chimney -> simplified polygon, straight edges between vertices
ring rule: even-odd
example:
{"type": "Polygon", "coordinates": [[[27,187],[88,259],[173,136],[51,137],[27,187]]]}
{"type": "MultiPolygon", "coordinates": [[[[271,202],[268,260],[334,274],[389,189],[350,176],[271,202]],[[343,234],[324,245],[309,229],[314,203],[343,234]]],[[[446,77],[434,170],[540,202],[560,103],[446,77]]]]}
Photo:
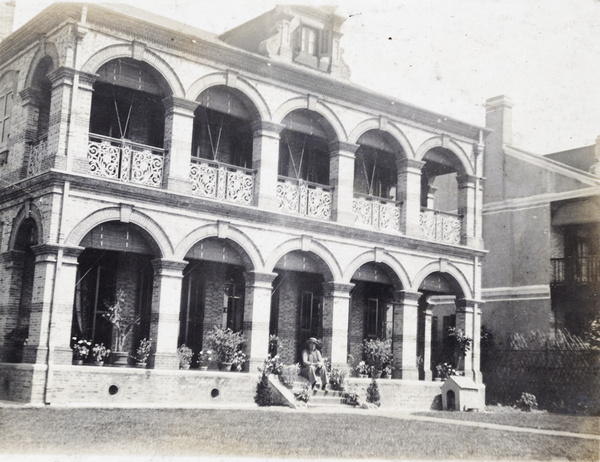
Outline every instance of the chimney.
{"type": "Polygon", "coordinates": [[[485,146],[484,171],[484,176],[486,180],[484,191],[484,202],[487,203],[501,201],[505,199],[504,169],[504,144],[512,144],[512,110],[513,104],[509,97],[502,95],[491,98],[486,101],[486,127],[493,131],[486,137],[485,146]]]}
{"type": "Polygon", "coordinates": [[[0,42],[3,40],[13,32],[14,16],[16,4],[16,0],[0,0],[0,42]]]}

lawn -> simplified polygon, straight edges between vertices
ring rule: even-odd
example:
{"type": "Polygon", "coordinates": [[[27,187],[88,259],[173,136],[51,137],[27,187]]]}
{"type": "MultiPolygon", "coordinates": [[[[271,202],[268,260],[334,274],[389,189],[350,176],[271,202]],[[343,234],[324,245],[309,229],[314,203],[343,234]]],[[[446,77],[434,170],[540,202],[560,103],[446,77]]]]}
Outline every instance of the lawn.
{"type": "Polygon", "coordinates": [[[275,409],[239,410],[100,409],[28,408],[0,408],[0,453],[84,456],[93,454],[140,456],[216,456],[302,458],[365,458],[398,459],[547,460],[555,459],[582,460],[598,460],[598,442],[573,438],[509,432],[447,424],[414,421],[377,416],[377,410],[356,414],[326,414],[275,409]]]}

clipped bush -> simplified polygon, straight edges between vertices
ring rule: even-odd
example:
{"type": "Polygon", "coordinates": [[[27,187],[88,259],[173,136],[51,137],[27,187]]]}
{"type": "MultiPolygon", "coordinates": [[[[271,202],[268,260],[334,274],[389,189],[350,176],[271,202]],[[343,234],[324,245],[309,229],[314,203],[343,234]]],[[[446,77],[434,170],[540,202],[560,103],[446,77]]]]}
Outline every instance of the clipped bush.
{"type": "Polygon", "coordinates": [[[262,374],[260,379],[257,384],[256,393],[254,399],[256,404],[261,407],[266,406],[270,406],[274,405],[273,392],[271,389],[269,384],[268,375],[262,374]]]}
{"type": "Polygon", "coordinates": [[[516,403],[519,408],[524,411],[529,412],[538,408],[537,400],[534,394],[523,392],[520,398],[516,403]]]}
{"type": "Polygon", "coordinates": [[[377,382],[375,378],[373,378],[370,384],[367,389],[366,394],[366,399],[368,403],[370,403],[374,404],[378,406],[380,405],[380,393],[379,388],[377,382]]]}

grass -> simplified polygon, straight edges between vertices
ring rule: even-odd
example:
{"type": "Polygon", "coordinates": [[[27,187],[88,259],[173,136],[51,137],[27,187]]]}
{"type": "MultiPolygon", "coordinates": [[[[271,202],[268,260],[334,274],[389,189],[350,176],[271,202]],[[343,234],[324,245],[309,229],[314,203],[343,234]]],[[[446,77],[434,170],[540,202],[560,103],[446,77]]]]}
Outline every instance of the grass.
{"type": "Polygon", "coordinates": [[[0,408],[0,454],[33,454],[82,456],[96,454],[110,455],[181,456],[217,456],[299,458],[457,459],[494,460],[547,460],[556,459],[581,460],[598,460],[598,442],[573,438],[509,432],[454,425],[389,418],[367,411],[363,414],[325,414],[271,409],[247,410],[96,409],[31,408],[0,408]]]}
{"type": "Polygon", "coordinates": [[[455,420],[479,422],[539,429],[552,430],[600,435],[600,418],[592,416],[581,416],[554,414],[543,411],[524,412],[515,408],[503,406],[487,406],[485,413],[473,412],[446,412],[440,411],[424,412],[414,413],[417,415],[451,419],[455,420]]]}

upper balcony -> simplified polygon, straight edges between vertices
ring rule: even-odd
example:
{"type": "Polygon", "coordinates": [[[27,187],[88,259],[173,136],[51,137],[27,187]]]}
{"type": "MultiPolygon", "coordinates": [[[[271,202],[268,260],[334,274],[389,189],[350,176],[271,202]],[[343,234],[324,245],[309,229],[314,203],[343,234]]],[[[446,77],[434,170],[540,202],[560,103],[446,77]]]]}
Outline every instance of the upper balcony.
{"type": "Polygon", "coordinates": [[[600,256],[585,256],[583,257],[577,257],[555,258],[551,259],[552,265],[552,284],[559,285],[588,284],[595,284],[600,283],[600,256]]]}

